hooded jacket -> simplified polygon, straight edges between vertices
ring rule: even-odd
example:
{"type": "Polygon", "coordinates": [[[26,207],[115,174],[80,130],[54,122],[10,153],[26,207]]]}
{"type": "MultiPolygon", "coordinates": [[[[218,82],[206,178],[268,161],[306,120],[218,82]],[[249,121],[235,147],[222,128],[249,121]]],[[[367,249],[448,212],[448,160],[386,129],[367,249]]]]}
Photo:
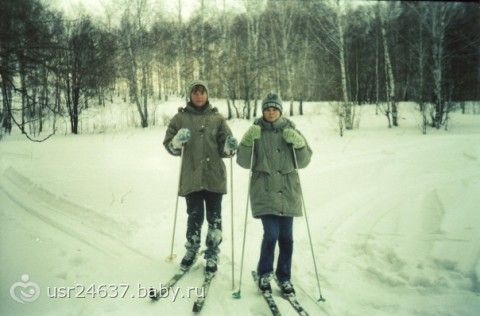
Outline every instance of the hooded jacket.
{"type": "Polygon", "coordinates": [[[222,158],[227,157],[231,157],[224,153],[224,146],[227,136],[232,135],[231,129],[227,126],[226,119],[214,108],[208,103],[200,109],[197,108],[189,102],[186,107],[180,108],[178,112],[171,120],[168,126],[163,143],[168,152],[173,155],[177,156],[181,156],[181,150],[174,150],[169,145],[173,138],[181,128],[188,128],[191,133],[191,139],[185,144],[182,162],[182,169],[180,182],[179,195],[184,196],[190,193],[203,190],[224,194],[226,193],[226,169],[222,158]]]}
{"type": "MultiPolygon", "coordinates": [[[[254,142],[254,150],[252,176],[250,190],[250,197],[252,208],[252,216],[257,217],[264,215],[295,216],[302,216],[301,189],[298,174],[295,167],[292,145],[287,143],[283,138],[283,131],[286,127],[295,129],[294,123],[281,116],[278,120],[272,123],[266,121],[261,118],[256,120],[254,124],[261,126],[261,137],[254,142]]],[[[253,148],[240,144],[237,154],[237,163],[244,168],[250,168],[252,149],[253,148]]],[[[298,168],[305,168],[309,163],[311,158],[312,152],[308,144],[300,149],[295,149],[298,164],[298,168]]]]}

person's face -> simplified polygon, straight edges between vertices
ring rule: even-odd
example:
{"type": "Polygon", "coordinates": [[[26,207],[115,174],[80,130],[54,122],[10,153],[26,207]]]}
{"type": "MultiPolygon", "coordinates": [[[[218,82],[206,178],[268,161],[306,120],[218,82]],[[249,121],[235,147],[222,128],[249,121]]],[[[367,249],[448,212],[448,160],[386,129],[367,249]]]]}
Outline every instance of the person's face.
{"type": "Polygon", "coordinates": [[[277,108],[271,107],[269,107],[263,111],[263,116],[266,121],[270,122],[274,122],[279,119],[280,115],[281,117],[281,113],[277,108]]]}
{"type": "Polygon", "coordinates": [[[190,95],[190,99],[192,103],[195,107],[202,107],[206,104],[208,96],[206,91],[203,87],[199,87],[194,89],[190,95]]]}

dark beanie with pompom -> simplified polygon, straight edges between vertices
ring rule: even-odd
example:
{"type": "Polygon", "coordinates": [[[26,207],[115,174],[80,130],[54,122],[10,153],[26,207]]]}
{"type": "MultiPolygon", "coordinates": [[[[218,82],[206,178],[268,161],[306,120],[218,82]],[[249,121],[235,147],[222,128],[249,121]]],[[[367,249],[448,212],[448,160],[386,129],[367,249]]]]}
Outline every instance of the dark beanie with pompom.
{"type": "Polygon", "coordinates": [[[283,108],[282,105],[282,101],[280,97],[275,93],[271,91],[263,101],[262,104],[262,112],[266,110],[267,108],[272,107],[276,108],[277,109],[282,113],[283,108]]]}

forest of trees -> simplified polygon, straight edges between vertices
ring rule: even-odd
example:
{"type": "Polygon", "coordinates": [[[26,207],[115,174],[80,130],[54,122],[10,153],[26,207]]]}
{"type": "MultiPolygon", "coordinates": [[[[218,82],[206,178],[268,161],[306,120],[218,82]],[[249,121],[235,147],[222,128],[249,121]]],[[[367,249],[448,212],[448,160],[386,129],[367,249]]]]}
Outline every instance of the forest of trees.
{"type": "Polygon", "coordinates": [[[1,133],[10,133],[15,124],[27,137],[54,133],[55,123],[52,131],[44,131],[43,121],[62,116],[69,119],[71,133],[79,133],[78,125],[80,112],[89,107],[101,107],[119,97],[137,109],[142,128],[151,124],[147,105],[172,97],[185,97],[185,83],[200,77],[209,83],[211,97],[228,99],[228,118],[258,116],[260,100],[269,90],[279,91],[284,101],[285,113],[291,115],[302,114],[304,101],[339,101],[337,109],[340,131],[354,128],[356,108],[366,103],[376,104],[379,114],[385,115],[389,126],[398,126],[398,101],[413,101],[417,103],[424,122],[424,131],[429,126],[439,128],[447,123],[449,112],[455,104],[480,99],[480,6],[476,3],[384,1],[353,5],[351,1],[330,0],[304,1],[243,0],[245,11],[233,12],[226,9],[225,0],[220,8],[214,8],[210,0],[198,0],[198,8],[188,20],[182,16],[182,1],[178,0],[178,14],[173,16],[157,10],[146,0],[115,1],[115,6],[105,6],[105,19],[95,19],[83,13],[73,18],[39,0],[0,0],[0,72],[2,109],[0,113],[1,133]]]}

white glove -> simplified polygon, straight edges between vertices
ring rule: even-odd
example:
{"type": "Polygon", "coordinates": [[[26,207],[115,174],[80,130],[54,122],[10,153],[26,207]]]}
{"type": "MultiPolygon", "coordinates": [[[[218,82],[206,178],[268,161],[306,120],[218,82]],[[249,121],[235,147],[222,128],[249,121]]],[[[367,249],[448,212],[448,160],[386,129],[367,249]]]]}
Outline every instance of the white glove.
{"type": "Polygon", "coordinates": [[[235,137],[228,135],[230,136],[227,136],[224,147],[224,153],[227,155],[233,155],[236,151],[238,147],[238,142],[235,137]]]}
{"type": "Polygon", "coordinates": [[[191,137],[191,133],[189,129],[185,128],[181,128],[174,137],[171,142],[172,147],[177,150],[182,148],[183,145],[189,141],[191,137]]]}

